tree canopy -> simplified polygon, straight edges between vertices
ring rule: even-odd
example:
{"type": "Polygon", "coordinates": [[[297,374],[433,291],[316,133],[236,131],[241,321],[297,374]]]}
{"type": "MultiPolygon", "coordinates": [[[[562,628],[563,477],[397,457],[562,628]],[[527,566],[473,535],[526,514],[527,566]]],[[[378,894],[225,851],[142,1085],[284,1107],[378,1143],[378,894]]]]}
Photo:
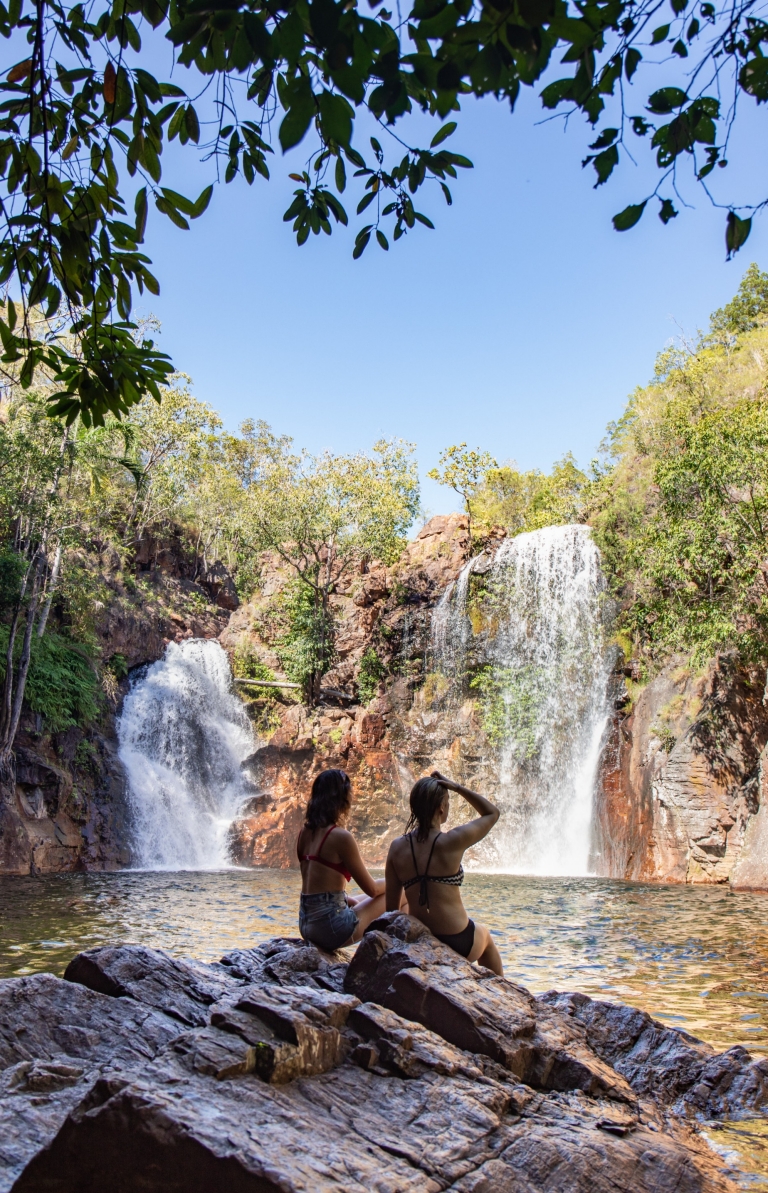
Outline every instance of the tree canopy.
{"type": "MultiPolygon", "coordinates": [[[[359,218],[353,255],[359,256],[373,238],[384,249],[431,218],[415,207],[415,195],[429,181],[452,203],[449,183],[472,162],[448,146],[464,97],[492,95],[514,106],[522,87],[538,87],[545,110],[582,113],[597,132],[586,159],[601,186],[635,143],[648,145],[659,172],[657,186],[613,218],[618,231],[633,227],[654,197],[664,224],[677,215],[679,169],[685,162],[708,193],[714,169],[726,167],[729,141],[740,100],[768,101],[768,26],[764,6],[748,0],[721,5],[707,0],[421,0],[392,12],[378,0],[369,0],[370,12],[355,0],[114,0],[102,9],[69,0],[2,0],[0,29],[15,60],[0,84],[0,176],[3,184],[0,280],[11,296],[0,318],[5,372],[29,387],[41,368],[53,382],[51,412],[101,426],[109,414],[120,416],[148,392],[157,400],[172,363],[130,320],[136,294],[160,289],[144,247],[150,204],[181,229],[204,214],[213,186],[191,199],[163,184],[162,149],[175,140],[213,162],[215,178],[268,179],[273,149],[290,150],[310,134],[304,168],[291,175],[297,185],[284,219],[292,222],[298,243],[350,220],[342,198],[352,175],[359,218]],[[404,118],[418,110],[440,122],[428,146],[411,143],[404,118]],[[146,67],[158,57],[157,42],[174,53],[173,79],[159,78],[146,67]],[[352,143],[356,118],[362,113],[377,135],[352,143]]],[[[766,201],[758,197],[750,209],[725,202],[727,252],[736,252],[749,235],[752,213],[766,201]]]]}

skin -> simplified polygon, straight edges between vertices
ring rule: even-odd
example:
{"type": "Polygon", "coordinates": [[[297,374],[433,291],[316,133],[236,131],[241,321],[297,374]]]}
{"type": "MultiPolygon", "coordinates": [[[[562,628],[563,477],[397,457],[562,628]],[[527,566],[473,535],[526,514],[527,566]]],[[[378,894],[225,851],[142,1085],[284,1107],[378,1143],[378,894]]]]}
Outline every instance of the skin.
{"type": "MultiPolygon", "coordinates": [[[[429,868],[429,874],[445,876],[457,873],[465,851],[488,834],[499,819],[500,811],[490,800],[434,771],[431,775],[446,788],[442,803],[435,812],[427,840],[418,843],[413,833],[412,838],[419,873],[423,875],[434,841],[434,850],[429,868]],[[442,826],[448,818],[450,805],[450,790],[465,798],[479,815],[472,820],[443,833],[442,826]]],[[[429,883],[429,907],[418,905],[418,886],[411,887],[410,914],[426,925],[435,934],[459,934],[469,922],[459,887],[429,883]]],[[[403,882],[415,876],[409,836],[400,836],[390,846],[385,872],[386,894],[386,910],[399,910],[403,892],[403,882]]],[[[467,960],[478,963],[503,976],[503,968],[500,955],[487,926],[475,922],[474,943],[467,960]]]]}
{"type": "MultiPolygon", "coordinates": [[[[385,898],[385,884],[383,879],[374,879],[369,873],[363,861],[354,837],[346,828],[337,824],[328,836],[322,848],[321,856],[328,861],[342,864],[364,893],[359,896],[346,896],[348,904],[353,908],[358,919],[357,928],[343,947],[359,941],[368,925],[384,912],[385,898]]],[[[302,893],[311,894],[330,892],[344,892],[347,882],[342,874],[316,862],[302,861],[301,865],[302,879],[302,893]]],[[[304,828],[299,836],[299,854],[317,854],[328,826],[312,831],[304,828]]]]}

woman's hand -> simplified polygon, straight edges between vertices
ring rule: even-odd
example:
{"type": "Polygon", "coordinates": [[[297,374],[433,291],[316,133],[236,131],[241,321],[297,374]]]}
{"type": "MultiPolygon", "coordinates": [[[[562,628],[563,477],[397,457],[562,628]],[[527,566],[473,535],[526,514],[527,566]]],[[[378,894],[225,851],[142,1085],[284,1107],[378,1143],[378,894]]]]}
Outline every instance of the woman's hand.
{"type": "Polygon", "coordinates": [[[455,785],[452,781],[445,776],[441,774],[438,770],[434,770],[429,777],[431,777],[450,789],[454,789],[455,785]]]}

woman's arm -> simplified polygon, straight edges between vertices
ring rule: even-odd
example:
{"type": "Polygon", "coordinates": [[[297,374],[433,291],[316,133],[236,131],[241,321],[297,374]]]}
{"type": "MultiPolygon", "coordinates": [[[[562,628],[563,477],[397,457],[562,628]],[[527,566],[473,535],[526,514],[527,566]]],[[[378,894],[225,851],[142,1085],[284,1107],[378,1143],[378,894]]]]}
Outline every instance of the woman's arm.
{"type": "Polygon", "coordinates": [[[384,892],[384,880],[373,878],[369,873],[363,861],[354,837],[346,830],[341,829],[334,842],[342,862],[362,891],[369,897],[373,897],[384,892]]]}
{"type": "Polygon", "coordinates": [[[396,873],[392,858],[392,846],[390,846],[385,869],[386,899],[386,911],[400,911],[403,892],[403,886],[396,873]]]}
{"type": "Polygon", "coordinates": [[[448,834],[463,850],[483,839],[491,830],[499,819],[500,809],[484,796],[445,777],[439,771],[433,771],[431,777],[438,779],[448,790],[452,790],[466,799],[479,815],[474,820],[450,830],[448,834]]]}

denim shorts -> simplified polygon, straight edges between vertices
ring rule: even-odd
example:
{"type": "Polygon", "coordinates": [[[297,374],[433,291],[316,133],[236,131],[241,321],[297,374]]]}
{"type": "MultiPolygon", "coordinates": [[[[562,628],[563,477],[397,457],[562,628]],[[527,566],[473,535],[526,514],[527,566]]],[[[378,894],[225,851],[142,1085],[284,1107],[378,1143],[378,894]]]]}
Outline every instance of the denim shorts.
{"type": "Polygon", "coordinates": [[[347,943],[358,925],[358,919],[353,909],[348,905],[344,892],[326,892],[315,894],[300,894],[299,928],[303,939],[326,951],[334,951],[347,943]]]}

